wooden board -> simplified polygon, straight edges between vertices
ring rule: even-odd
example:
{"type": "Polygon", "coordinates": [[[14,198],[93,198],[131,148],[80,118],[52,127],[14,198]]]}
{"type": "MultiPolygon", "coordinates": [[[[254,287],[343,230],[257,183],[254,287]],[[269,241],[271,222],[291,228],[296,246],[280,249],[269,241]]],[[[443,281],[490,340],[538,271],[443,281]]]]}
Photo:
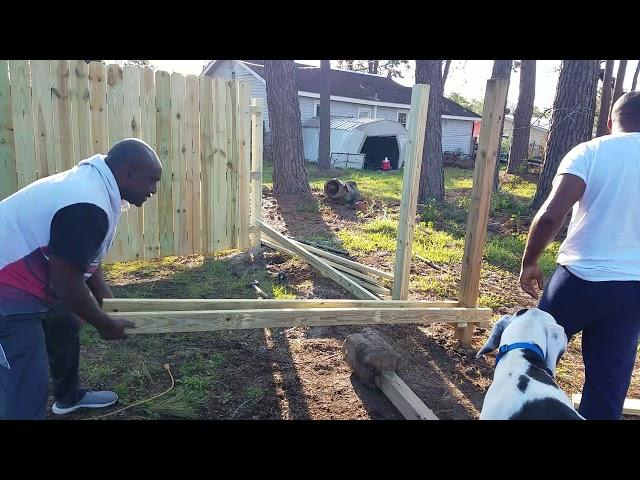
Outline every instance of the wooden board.
{"type": "Polygon", "coordinates": [[[8,62],[5,60],[0,60],[0,201],[17,191],[18,187],[15,152],[13,121],[11,103],[11,88],[9,82],[8,62]]]}
{"type": "Polygon", "coordinates": [[[289,240],[302,246],[307,250],[319,256],[358,271],[369,273],[376,276],[393,281],[393,275],[383,271],[345,258],[307,244],[303,244],[292,239],[289,240]]]}
{"type": "Polygon", "coordinates": [[[71,127],[73,142],[74,160],[74,164],[76,164],[92,155],[93,147],[93,141],[91,136],[90,117],[89,69],[88,64],[82,60],[71,61],[70,84],[71,116],[71,127]]]}
{"type": "Polygon", "coordinates": [[[199,79],[199,106],[200,140],[201,186],[201,216],[202,248],[204,253],[211,253],[215,251],[213,234],[214,220],[217,210],[214,200],[213,189],[215,184],[214,167],[215,138],[214,123],[214,103],[213,81],[210,77],[202,76],[199,79]]]}
{"type": "MultiPolygon", "coordinates": [[[[255,220],[262,220],[262,182],[263,160],[263,131],[262,98],[253,98],[251,106],[251,161],[250,184],[250,196],[251,200],[250,215],[250,226],[256,227],[255,220]]],[[[260,231],[254,228],[250,233],[250,247],[255,248],[260,246],[260,231]]]]}
{"type": "Polygon", "coordinates": [[[70,62],[66,60],[51,61],[51,67],[50,71],[52,87],[52,101],[54,121],[54,138],[58,145],[53,149],[59,152],[59,164],[56,168],[60,171],[67,170],[74,167],[77,163],[74,157],[71,123],[70,74],[70,62]]]}
{"type": "MultiPolygon", "coordinates": [[[[140,100],[141,106],[141,139],[151,146],[158,154],[156,134],[156,112],[155,103],[156,99],[154,75],[154,71],[150,67],[145,67],[141,72],[140,100]]],[[[156,192],[144,205],[144,218],[143,233],[144,259],[158,258],[160,254],[159,231],[159,200],[156,192]]]]}
{"type": "MultiPolygon", "coordinates": [[[[104,299],[103,310],[107,312],[135,312],[158,311],[189,311],[212,310],[241,310],[264,309],[301,309],[324,308],[375,308],[379,309],[390,308],[458,308],[458,301],[411,301],[377,300],[323,299],[297,299],[293,300],[257,299],[140,299],[108,298],[104,299]]],[[[490,318],[491,310],[487,308],[480,308],[480,312],[490,318]]]]}
{"type": "MultiPolygon", "coordinates": [[[[120,65],[110,63],[107,67],[107,88],[106,92],[107,114],[107,125],[108,139],[107,143],[111,146],[125,138],[124,125],[124,92],[123,71],[120,65]]],[[[105,259],[105,263],[111,263],[117,261],[124,261],[126,258],[125,253],[128,243],[128,216],[122,213],[112,245],[108,255],[105,259]]]]}
{"type": "Polygon", "coordinates": [[[313,255],[299,244],[294,243],[281,234],[262,222],[257,220],[257,225],[260,226],[263,232],[278,243],[290,250],[302,259],[318,270],[324,275],[331,279],[350,292],[358,298],[367,299],[378,299],[373,294],[354,282],[319,258],[313,255]]]}
{"type": "Polygon", "coordinates": [[[409,283],[415,220],[418,193],[428,109],[430,85],[418,84],[413,86],[411,105],[408,122],[409,131],[406,148],[406,155],[404,165],[403,181],[394,273],[394,282],[392,293],[393,299],[407,299],[409,283]]]}
{"type": "MultiPolygon", "coordinates": [[[[323,259],[324,262],[336,269],[346,274],[350,277],[355,277],[365,281],[370,284],[376,285],[382,287],[384,286],[375,278],[369,275],[351,269],[343,265],[331,261],[327,259],[323,259]]],[[[274,249],[292,255],[296,255],[290,250],[289,250],[275,242],[265,239],[261,239],[262,244],[274,249]]],[[[306,245],[297,243],[305,248],[306,245]]],[[[385,289],[386,293],[389,289],[385,289]]]]}
{"type": "Polygon", "coordinates": [[[35,134],[35,146],[36,160],[38,167],[38,178],[43,178],[52,175],[56,173],[56,153],[53,148],[54,141],[53,136],[53,117],[50,72],[50,64],[49,60],[31,60],[32,109],[34,125],[33,130],[35,134]]]}
{"type": "Polygon", "coordinates": [[[378,375],[375,380],[376,384],[389,399],[404,417],[406,420],[438,420],[437,416],[420,399],[400,378],[395,372],[386,371],[378,375]]]}
{"type": "Polygon", "coordinates": [[[227,229],[228,225],[226,216],[229,208],[228,189],[229,191],[229,174],[227,166],[228,159],[231,155],[230,144],[227,140],[227,86],[226,81],[217,78],[214,82],[215,136],[214,175],[215,179],[214,194],[214,202],[217,207],[213,218],[214,224],[213,237],[214,241],[215,251],[223,250],[230,246],[228,239],[227,229]]]}
{"type": "MultiPolygon", "coordinates": [[[[462,305],[473,308],[477,303],[482,259],[485,244],[490,202],[492,192],[497,153],[500,146],[500,137],[504,116],[509,80],[496,78],[487,81],[480,135],[475,164],[472,190],[465,241],[459,299],[462,305]]],[[[471,340],[473,326],[469,326],[465,330],[457,331],[456,335],[463,343],[468,344],[471,340]]]]}
{"type": "Polygon", "coordinates": [[[250,148],[251,136],[250,87],[247,82],[240,82],[238,85],[238,117],[237,121],[238,151],[238,208],[237,231],[237,246],[241,249],[247,249],[249,245],[250,198],[250,188],[251,152],[250,148]]]}
{"type": "Polygon", "coordinates": [[[186,145],[186,178],[188,241],[188,253],[202,253],[201,212],[201,192],[200,177],[201,173],[200,160],[199,90],[198,85],[198,77],[194,75],[187,75],[186,80],[186,117],[185,121],[186,145]]]}
{"type": "Polygon", "coordinates": [[[179,255],[188,254],[188,231],[186,189],[186,168],[185,107],[185,76],[174,72],[171,76],[171,153],[174,177],[172,186],[173,190],[174,234],[175,254],[179,255]]]}
{"type": "Polygon", "coordinates": [[[92,148],[91,154],[106,154],[108,150],[107,142],[108,136],[107,132],[106,103],[106,69],[105,65],[99,62],[92,62],[89,66],[89,81],[90,87],[89,92],[90,124],[91,128],[92,148]]]}
{"type": "Polygon", "coordinates": [[[237,125],[238,113],[237,90],[238,81],[226,81],[226,115],[225,119],[226,127],[226,141],[227,145],[226,154],[227,202],[226,234],[227,232],[227,245],[232,248],[237,246],[237,230],[239,214],[238,207],[238,196],[239,192],[238,175],[238,164],[237,125]]]}
{"type": "MultiPolygon", "coordinates": [[[[124,132],[125,138],[140,138],[141,113],[140,102],[140,73],[137,66],[129,65],[125,65],[123,69],[124,101],[124,132]]],[[[124,260],[138,260],[144,258],[143,230],[144,220],[143,208],[140,208],[132,204],[130,209],[122,215],[127,217],[128,231],[128,242],[125,246],[124,255],[124,260]]]]}
{"type": "Polygon", "coordinates": [[[450,308],[428,308],[325,308],[303,309],[263,309],[239,310],[119,312],[110,315],[129,319],[136,323],[136,328],[126,330],[130,334],[184,332],[263,328],[286,328],[300,326],[378,325],[403,324],[457,323],[461,321],[477,321],[484,317],[479,309],[450,308]]]}
{"type": "MultiPolygon", "coordinates": [[[[624,400],[623,413],[625,415],[640,416],[640,399],[630,399],[628,398],[624,400]]],[[[572,394],[571,398],[574,408],[578,409],[581,401],[581,394],[572,394]]]]}
{"type": "Polygon", "coordinates": [[[156,150],[163,166],[163,172],[161,180],[158,185],[158,205],[160,256],[174,255],[175,245],[174,235],[173,193],[172,189],[173,181],[173,164],[171,154],[172,149],[171,138],[171,128],[172,124],[170,103],[171,97],[171,78],[169,73],[164,71],[155,71],[156,99],[156,150]]]}
{"type": "Polygon", "coordinates": [[[37,180],[37,165],[35,151],[34,132],[31,97],[30,74],[29,61],[23,60],[11,60],[9,66],[11,85],[11,105],[14,134],[16,168],[17,172],[17,188],[20,189],[36,180],[37,180]]]}

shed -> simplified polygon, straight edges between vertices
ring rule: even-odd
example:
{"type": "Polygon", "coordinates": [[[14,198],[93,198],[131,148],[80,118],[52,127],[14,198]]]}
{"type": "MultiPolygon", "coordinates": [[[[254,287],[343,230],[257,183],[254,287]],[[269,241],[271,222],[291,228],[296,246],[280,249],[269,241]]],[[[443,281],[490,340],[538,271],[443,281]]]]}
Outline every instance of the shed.
{"type": "MultiPolygon", "coordinates": [[[[408,133],[403,125],[392,120],[377,118],[354,118],[332,117],[330,123],[330,149],[333,161],[337,167],[342,160],[347,158],[346,166],[356,166],[356,168],[379,169],[382,162],[386,156],[390,160],[392,169],[399,169],[403,164],[408,133]]],[[[319,140],[319,117],[313,117],[303,124],[303,139],[305,160],[317,163],[319,140]]]]}

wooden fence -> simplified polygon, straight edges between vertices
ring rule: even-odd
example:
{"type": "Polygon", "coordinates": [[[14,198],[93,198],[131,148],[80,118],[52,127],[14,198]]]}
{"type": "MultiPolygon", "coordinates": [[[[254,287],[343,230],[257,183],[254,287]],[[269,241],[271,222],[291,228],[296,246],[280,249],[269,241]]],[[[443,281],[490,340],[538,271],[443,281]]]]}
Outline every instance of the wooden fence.
{"type": "MultiPolygon", "coordinates": [[[[261,170],[263,148],[253,148],[253,162],[251,139],[262,138],[262,120],[256,107],[252,108],[248,83],[166,72],[132,66],[107,65],[97,62],[58,60],[0,60],[0,200],[33,181],[73,167],[80,161],[96,153],[106,154],[111,145],[124,138],[135,137],[144,140],[158,153],[163,165],[163,175],[156,194],[141,209],[134,206],[122,216],[111,251],[106,261],[121,261],[198,253],[208,253],[229,248],[248,248],[250,240],[250,213],[251,185],[262,188],[258,182],[250,182],[250,168],[261,170]]],[[[261,198],[260,190],[254,198],[261,198]]]]}

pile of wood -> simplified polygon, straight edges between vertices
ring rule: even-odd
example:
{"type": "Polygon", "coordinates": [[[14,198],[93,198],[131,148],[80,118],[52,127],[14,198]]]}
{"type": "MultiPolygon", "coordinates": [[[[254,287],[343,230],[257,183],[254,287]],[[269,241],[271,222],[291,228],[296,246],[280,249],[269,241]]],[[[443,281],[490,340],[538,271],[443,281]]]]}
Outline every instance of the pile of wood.
{"type": "Polygon", "coordinates": [[[302,259],[319,271],[322,275],[335,281],[359,298],[367,300],[374,300],[390,295],[390,287],[393,281],[393,274],[347,259],[341,256],[313,246],[296,241],[281,234],[263,223],[259,221],[262,234],[261,239],[262,244],[273,249],[302,259]]]}

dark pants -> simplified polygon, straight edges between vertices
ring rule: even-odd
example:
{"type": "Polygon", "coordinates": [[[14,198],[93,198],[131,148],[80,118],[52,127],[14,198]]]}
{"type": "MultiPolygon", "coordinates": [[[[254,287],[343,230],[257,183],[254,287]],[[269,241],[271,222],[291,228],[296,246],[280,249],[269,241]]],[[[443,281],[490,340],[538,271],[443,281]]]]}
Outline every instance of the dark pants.
{"type": "Polygon", "coordinates": [[[585,281],[572,274],[563,266],[558,266],[545,289],[539,304],[539,308],[553,315],[557,322],[563,326],[569,339],[578,332],[582,332],[582,354],[585,367],[585,379],[579,413],[587,419],[620,419],[635,362],[640,334],[640,281],[615,281],[597,282],[585,281]]]}
{"type": "Polygon", "coordinates": [[[78,368],[79,364],[79,318],[58,303],[48,313],[16,315],[0,317],[0,344],[5,353],[10,368],[0,365],[0,419],[44,419],[46,415],[49,373],[51,374],[54,399],[62,403],[76,403],[84,393],[79,386],[78,368]]]}

